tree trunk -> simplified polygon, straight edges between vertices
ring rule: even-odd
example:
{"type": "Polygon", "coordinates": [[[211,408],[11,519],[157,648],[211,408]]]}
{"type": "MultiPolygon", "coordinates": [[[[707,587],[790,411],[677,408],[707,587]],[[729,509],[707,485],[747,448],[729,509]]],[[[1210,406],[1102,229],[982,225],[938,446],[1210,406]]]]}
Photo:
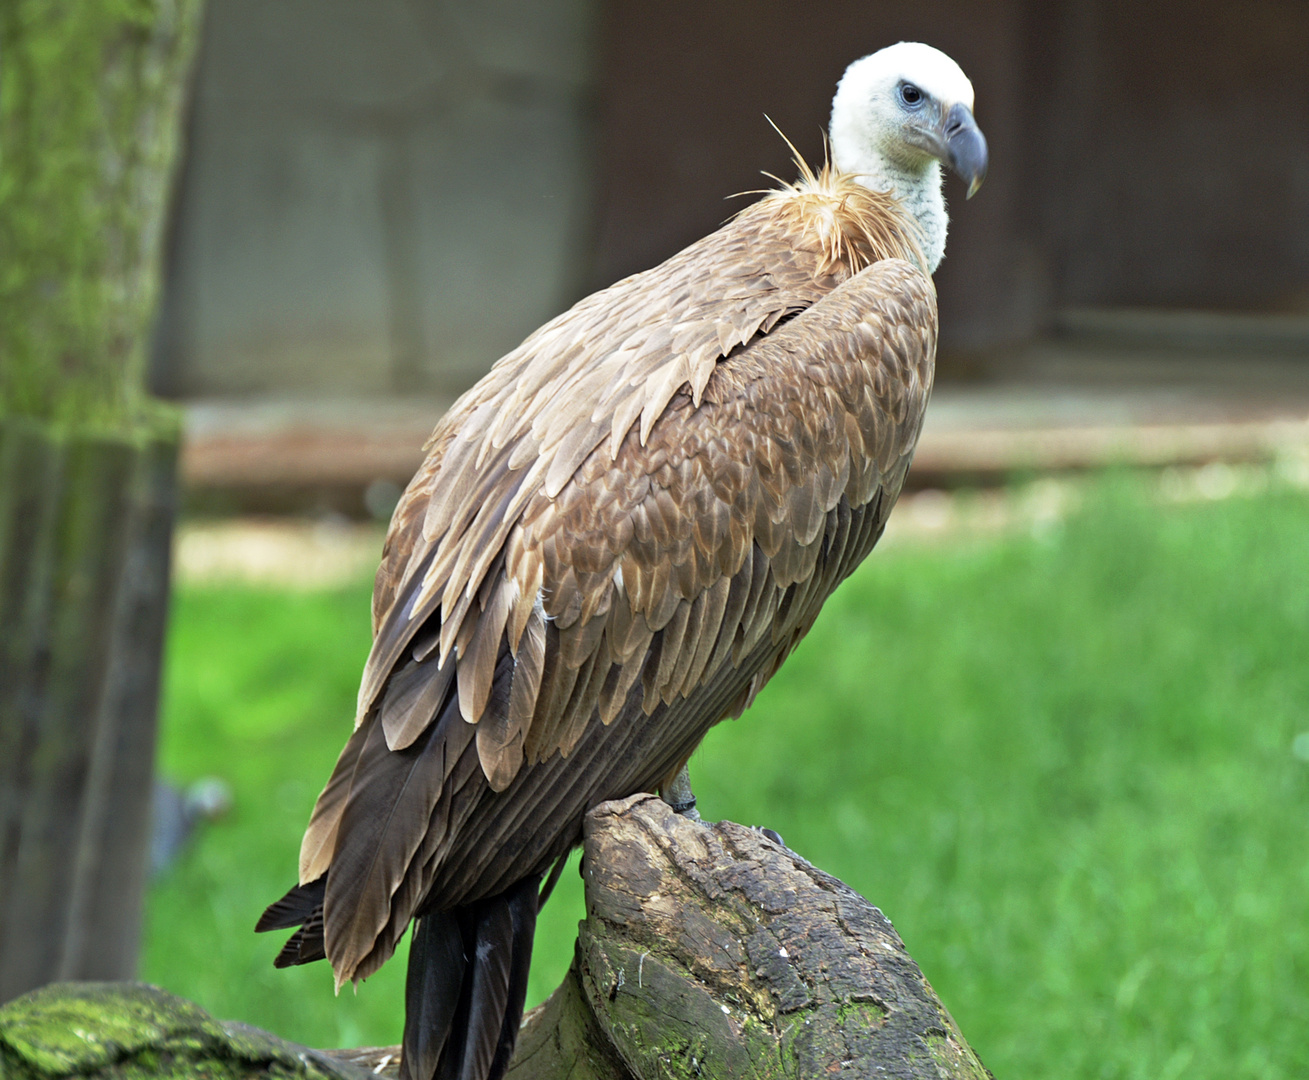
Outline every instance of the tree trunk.
{"type": "Polygon", "coordinates": [[[0,7],[0,497],[0,1001],[56,978],[128,978],[135,970],[146,862],[158,683],[167,590],[178,432],[176,415],[145,396],[144,359],[158,290],[160,238],[176,155],[179,120],[199,24],[200,0],[6,0],[0,7]]]}
{"type": "Polygon", "coordinates": [[[107,436],[57,438],[30,420],[0,418],[0,1002],[57,978],[122,979],[135,973],[147,864],[157,702],[167,596],[176,455],[175,439],[140,444],[107,436]]]}
{"type": "Polygon", "coordinates": [[[200,21],[200,0],[6,0],[0,7],[0,248],[5,262],[0,277],[0,410],[69,425],[129,432],[158,413],[145,396],[145,356],[158,293],[161,240],[177,154],[182,109],[200,21]]]}

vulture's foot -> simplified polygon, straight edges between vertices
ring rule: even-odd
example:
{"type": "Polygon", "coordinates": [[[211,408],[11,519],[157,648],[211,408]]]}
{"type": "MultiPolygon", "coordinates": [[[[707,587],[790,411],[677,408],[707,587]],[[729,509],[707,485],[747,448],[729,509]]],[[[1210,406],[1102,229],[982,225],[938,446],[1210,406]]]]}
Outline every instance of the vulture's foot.
{"type": "MultiPolygon", "coordinates": [[[[696,808],[696,799],[691,786],[688,766],[683,766],[670,783],[660,790],[660,796],[676,813],[692,821],[700,822],[702,819],[696,808]]],[[[786,850],[786,845],[780,833],[772,829],[764,827],[756,827],[756,831],[769,840],[786,850]]]]}
{"type": "Polygon", "coordinates": [[[676,813],[694,821],[700,822],[701,818],[696,808],[696,799],[690,783],[688,766],[684,765],[671,782],[660,791],[660,796],[676,813]]]}

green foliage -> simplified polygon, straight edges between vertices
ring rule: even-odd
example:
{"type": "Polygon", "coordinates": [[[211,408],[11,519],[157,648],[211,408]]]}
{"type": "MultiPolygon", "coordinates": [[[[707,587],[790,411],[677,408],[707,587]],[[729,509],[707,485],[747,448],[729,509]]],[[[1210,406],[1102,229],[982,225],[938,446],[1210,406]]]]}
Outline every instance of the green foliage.
{"type": "MultiPolygon", "coordinates": [[[[1309,498],[1285,491],[1218,503],[1159,506],[1130,478],[1099,484],[1078,516],[1040,535],[973,539],[961,545],[878,551],[830,602],[815,629],[744,719],[716,728],[691,764],[703,814],[775,827],[797,852],[848,882],[887,912],[980,1056],[998,1077],[1286,1079],[1309,1072],[1309,764],[1291,752],[1309,726],[1309,578],[1304,558],[1309,498]]],[[[176,606],[166,709],[164,772],[184,778],[219,772],[236,785],[237,812],[210,831],[153,892],[144,975],[223,1017],[237,1017],[316,1045],[397,1041],[401,1029],[403,957],[336,1002],[323,965],[277,973],[270,966],[280,942],[249,933],[260,909],[293,881],[299,834],[345,734],[367,641],[367,586],[332,594],[184,590],[176,606]]],[[[581,910],[578,876],[569,871],[543,915],[531,994],[538,1001],[564,974],[581,910]]]]}
{"type": "Polygon", "coordinates": [[[199,21],[200,0],[9,0],[0,7],[0,322],[0,410],[58,421],[121,428],[150,413],[144,394],[144,357],[157,290],[160,240],[176,148],[181,100],[199,21]]]}

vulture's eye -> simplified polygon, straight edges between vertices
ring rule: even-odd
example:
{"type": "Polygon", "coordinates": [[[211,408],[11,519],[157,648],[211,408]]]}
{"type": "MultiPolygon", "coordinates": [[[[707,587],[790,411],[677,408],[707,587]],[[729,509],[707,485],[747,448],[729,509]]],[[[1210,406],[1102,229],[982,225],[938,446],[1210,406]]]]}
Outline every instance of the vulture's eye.
{"type": "Polygon", "coordinates": [[[920,89],[911,83],[900,83],[898,92],[901,103],[908,108],[916,108],[923,103],[925,96],[920,89]]]}

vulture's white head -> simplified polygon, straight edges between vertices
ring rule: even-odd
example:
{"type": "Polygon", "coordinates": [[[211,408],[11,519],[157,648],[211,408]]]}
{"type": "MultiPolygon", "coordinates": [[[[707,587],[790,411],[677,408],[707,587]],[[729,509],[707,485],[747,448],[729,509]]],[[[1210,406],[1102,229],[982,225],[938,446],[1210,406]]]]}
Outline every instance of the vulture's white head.
{"type": "Polygon", "coordinates": [[[987,169],[987,144],[973,117],[974,89],[956,62],[941,51],[921,43],[901,42],[851,63],[840,82],[832,106],[830,136],[833,164],[841,171],[854,174],[867,186],[892,192],[921,225],[929,269],[934,272],[944,253],[947,219],[942,191],[941,163],[945,163],[965,181],[969,199],[981,185],[987,169]]]}

